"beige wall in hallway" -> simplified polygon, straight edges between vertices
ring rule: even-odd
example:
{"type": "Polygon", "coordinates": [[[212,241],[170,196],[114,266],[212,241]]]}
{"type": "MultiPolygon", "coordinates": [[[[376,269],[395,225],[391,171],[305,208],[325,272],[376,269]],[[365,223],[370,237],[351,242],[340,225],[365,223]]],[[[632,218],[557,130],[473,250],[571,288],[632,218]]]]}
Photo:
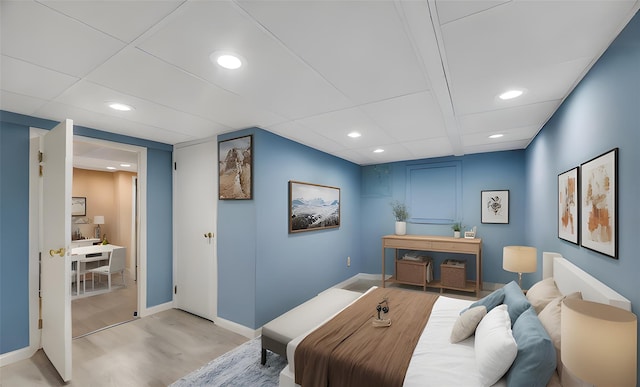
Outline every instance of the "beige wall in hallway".
{"type": "Polygon", "coordinates": [[[102,215],[105,219],[105,224],[101,225],[101,237],[106,234],[109,243],[127,247],[127,267],[133,267],[131,260],[131,238],[132,194],[132,177],[138,174],[120,171],[116,172],[106,172],[73,168],[73,180],[72,197],[86,197],[86,217],[90,224],[73,224],[74,230],[78,227],[83,236],[89,238],[94,236],[95,226],[92,222],[95,215],[102,215]]]}

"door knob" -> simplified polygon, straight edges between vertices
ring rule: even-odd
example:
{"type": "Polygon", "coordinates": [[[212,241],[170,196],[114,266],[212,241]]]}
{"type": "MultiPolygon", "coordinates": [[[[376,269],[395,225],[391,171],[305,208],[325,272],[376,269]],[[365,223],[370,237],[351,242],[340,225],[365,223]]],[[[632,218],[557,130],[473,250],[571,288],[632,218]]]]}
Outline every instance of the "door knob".
{"type": "Polygon", "coordinates": [[[63,257],[65,253],[65,249],[66,248],[62,247],[57,250],[53,250],[52,248],[49,252],[50,256],[52,257],[56,255],[58,255],[61,257],[63,257]]]}
{"type": "Polygon", "coordinates": [[[213,238],[214,234],[211,232],[207,233],[204,233],[204,237],[207,238],[213,238]]]}

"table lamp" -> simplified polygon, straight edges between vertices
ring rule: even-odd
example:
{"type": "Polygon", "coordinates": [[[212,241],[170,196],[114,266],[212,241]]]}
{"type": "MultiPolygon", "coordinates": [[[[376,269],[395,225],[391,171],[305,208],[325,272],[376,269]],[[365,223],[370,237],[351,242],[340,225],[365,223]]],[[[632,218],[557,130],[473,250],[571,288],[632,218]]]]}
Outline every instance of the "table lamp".
{"type": "Polygon", "coordinates": [[[610,305],[586,301],[578,299],[565,299],[561,308],[561,357],[563,365],[574,376],[585,382],[598,386],[636,386],[637,380],[637,317],[633,313],[610,305]]]}
{"type": "Polygon", "coordinates": [[[94,218],[93,223],[97,225],[95,229],[95,238],[97,238],[99,239],[101,234],[100,225],[103,224],[104,224],[104,216],[94,216],[94,218]]]}
{"type": "Polygon", "coordinates": [[[522,273],[531,273],[537,271],[537,249],[533,247],[521,246],[505,246],[503,249],[503,269],[510,272],[518,273],[518,284],[522,289],[522,273]]]}

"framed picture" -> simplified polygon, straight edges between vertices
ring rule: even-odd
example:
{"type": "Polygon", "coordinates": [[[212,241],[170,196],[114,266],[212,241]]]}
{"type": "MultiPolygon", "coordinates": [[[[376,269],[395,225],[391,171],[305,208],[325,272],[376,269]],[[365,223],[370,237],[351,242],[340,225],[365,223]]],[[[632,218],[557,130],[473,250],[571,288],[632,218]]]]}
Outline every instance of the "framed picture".
{"type": "Polygon", "coordinates": [[[293,233],[326,229],[331,228],[336,228],[340,226],[340,188],[295,181],[289,181],[289,233],[293,233]]]}
{"type": "Polygon", "coordinates": [[[218,144],[219,166],[219,200],[245,200],[252,199],[252,155],[253,151],[252,146],[252,135],[221,141],[218,144]]]}
{"type": "Polygon", "coordinates": [[[72,197],[71,208],[71,215],[74,216],[86,216],[86,197],[72,197]]]}
{"type": "Polygon", "coordinates": [[[579,213],[578,170],[578,166],[558,175],[558,238],[577,244],[579,237],[579,213]]]}
{"type": "Polygon", "coordinates": [[[491,191],[481,191],[481,223],[490,223],[509,224],[509,190],[493,190],[491,191]]]}
{"type": "Polygon", "coordinates": [[[587,248],[617,259],[617,228],[618,224],[617,207],[617,169],[618,147],[582,164],[580,168],[580,174],[581,194],[580,198],[581,208],[581,245],[587,248]]]}

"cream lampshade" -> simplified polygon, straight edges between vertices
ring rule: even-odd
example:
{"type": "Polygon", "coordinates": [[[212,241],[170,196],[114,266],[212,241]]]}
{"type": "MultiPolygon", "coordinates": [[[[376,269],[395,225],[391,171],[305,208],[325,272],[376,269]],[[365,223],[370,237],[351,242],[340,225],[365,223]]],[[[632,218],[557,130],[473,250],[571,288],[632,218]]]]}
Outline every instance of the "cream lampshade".
{"type": "Polygon", "coordinates": [[[93,223],[97,225],[95,231],[95,238],[100,238],[101,231],[100,229],[100,225],[105,223],[104,216],[94,216],[93,223]]]}
{"type": "Polygon", "coordinates": [[[636,315],[628,311],[609,305],[575,299],[563,300],[561,311],[561,358],[564,365],[573,375],[596,386],[636,386],[637,378],[637,319],[636,315]]]}
{"type": "Polygon", "coordinates": [[[510,272],[518,273],[518,283],[521,288],[522,286],[522,273],[531,273],[537,271],[537,249],[533,247],[523,246],[505,246],[503,249],[503,269],[510,272]]]}

